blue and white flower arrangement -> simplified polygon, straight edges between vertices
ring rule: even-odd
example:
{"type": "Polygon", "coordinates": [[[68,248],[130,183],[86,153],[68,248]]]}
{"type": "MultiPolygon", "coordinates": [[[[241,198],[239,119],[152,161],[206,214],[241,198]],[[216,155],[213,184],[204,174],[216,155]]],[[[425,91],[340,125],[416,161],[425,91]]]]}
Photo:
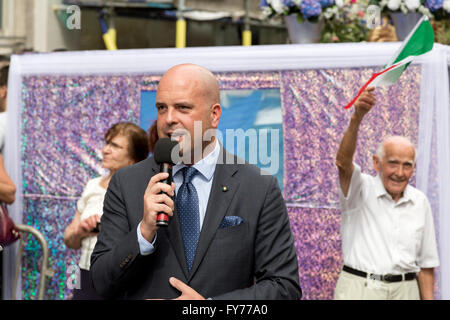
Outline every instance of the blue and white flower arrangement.
{"type": "Polygon", "coordinates": [[[260,7],[262,11],[264,16],[270,18],[280,16],[285,16],[293,14],[298,14],[298,20],[301,21],[307,20],[313,22],[317,21],[325,9],[334,5],[334,0],[260,0],[260,7]]]}
{"type": "Polygon", "coordinates": [[[374,4],[379,6],[383,12],[402,12],[403,14],[414,13],[420,13],[426,15],[431,18],[435,18],[436,20],[440,20],[446,17],[448,18],[450,15],[450,0],[371,0],[369,4],[374,4]]]}

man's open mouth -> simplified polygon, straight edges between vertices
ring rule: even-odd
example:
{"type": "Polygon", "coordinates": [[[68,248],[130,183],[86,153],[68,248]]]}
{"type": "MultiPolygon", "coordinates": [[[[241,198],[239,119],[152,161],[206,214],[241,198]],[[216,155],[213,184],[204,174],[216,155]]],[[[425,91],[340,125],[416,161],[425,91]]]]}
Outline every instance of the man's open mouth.
{"type": "Polygon", "coordinates": [[[185,129],[176,129],[176,130],[172,132],[168,132],[167,134],[169,138],[173,141],[177,141],[179,144],[183,139],[184,135],[185,137],[186,131],[185,129]]]}

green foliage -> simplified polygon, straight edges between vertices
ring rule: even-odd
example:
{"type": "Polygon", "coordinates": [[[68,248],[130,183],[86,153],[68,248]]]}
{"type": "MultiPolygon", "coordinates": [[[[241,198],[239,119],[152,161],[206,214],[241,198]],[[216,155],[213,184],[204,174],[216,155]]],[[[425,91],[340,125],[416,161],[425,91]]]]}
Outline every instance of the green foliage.
{"type": "Polygon", "coordinates": [[[435,42],[442,43],[440,44],[450,45],[450,19],[445,19],[447,20],[443,20],[435,22],[434,21],[435,38],[435,42]]]}
{"type": "Polygon", "coordinates": [[[322,30],[320,42],[330,43],[331,42],[357,42],[366,41],[370,32],[366,26],[365,16],[365,12],[368,4],[367,0],[354,1],[346,0],[340,6],[336,5],[326,10],[323,15],[324,26],[322,30]]]}
{"type": "Polygon", "coordinates": [[[349,22],[343,23],[340,21],[326,21],[323,29],[321,35],[320,42],[326,43],[335,42],[357,42],[366,41],[369,33],[368,30],[357,22],[349,22]]]}

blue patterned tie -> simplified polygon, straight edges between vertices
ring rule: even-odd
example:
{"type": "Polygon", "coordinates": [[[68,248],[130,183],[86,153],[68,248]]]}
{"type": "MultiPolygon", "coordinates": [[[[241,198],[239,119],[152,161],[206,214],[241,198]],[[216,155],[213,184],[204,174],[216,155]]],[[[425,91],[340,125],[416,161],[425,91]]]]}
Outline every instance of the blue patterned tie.
{"type": "Polygon", "coordinates": [[[197,246],[200,232],[199,201],[197,191],[191,181],[198,171],[193,167],[185,167],[182,169],[183,177],[183,183],[180,187],[176,199],[177,212],[179,216],[181,226],[181,230],[184,246],[188,269],[190,271],[192,266],[197,246]]]}

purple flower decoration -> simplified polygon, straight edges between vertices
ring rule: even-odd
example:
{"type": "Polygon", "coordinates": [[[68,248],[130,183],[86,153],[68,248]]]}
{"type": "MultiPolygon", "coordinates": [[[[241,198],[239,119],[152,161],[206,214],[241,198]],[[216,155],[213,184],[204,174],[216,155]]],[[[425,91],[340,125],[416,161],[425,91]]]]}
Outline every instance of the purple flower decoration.
{"type": "Polygon", "coordinates": [[[259,4],[260,8],[269,6],[267,2],[267,0],[260,0],[260,6],[259,4]]]}
{"type": "Polygon", "coordinates": [[[325,8],[334,4],[334,0],[319,0],[320,5],[321,3],[322,8],[325,8]]]}
{"type": "Polygon", "coordinates": [[[304,18],[309,19],[307,18],[315,17],[320,15],[322,11],[322,8],[319,1],[311,0],[303,0],[301,4],[300,10],[304,17],[304,18]]]}
{"type": "Polygon", "coordinates": [[[432,11],[437,11],[437,10],[443,7],[443,0],[426,0],[425,3],[425,7],[426,7],[432,11]]]}

